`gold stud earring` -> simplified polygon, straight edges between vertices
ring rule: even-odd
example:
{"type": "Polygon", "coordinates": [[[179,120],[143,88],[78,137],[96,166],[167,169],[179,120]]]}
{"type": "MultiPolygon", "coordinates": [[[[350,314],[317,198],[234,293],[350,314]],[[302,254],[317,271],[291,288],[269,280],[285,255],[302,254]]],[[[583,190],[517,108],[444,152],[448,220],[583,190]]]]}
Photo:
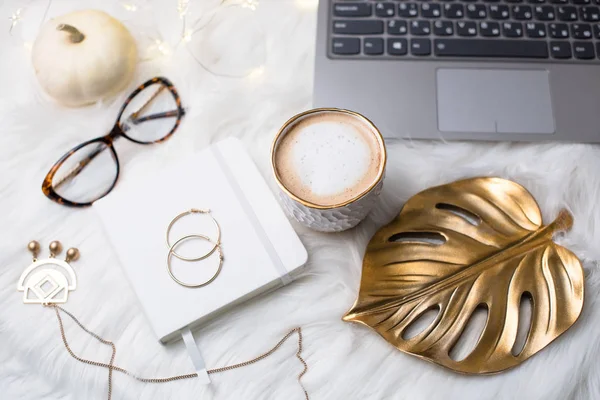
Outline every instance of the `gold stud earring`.
{"type": "Polygon", "coordinates": [[[62,249],[62,244],[58,241],[52,241],[49,246],[50,253],[50,257],[52,258],[61,253],[62,249]]]}
{"type": "Polygon", "coordinates": [[[80,254],[78,249],[76,248],[69,248],[66,254],[66,256],[65,261],[67,262],[76,261],[79,257],[80,254]]]}
{"type": "Polygon", "coordinates": [[[40,243],[34,240],[32,241],[30,241],[28,245],[28,250],[32,253],[34,262],[36,260],[39,253],[40,247],[40,243]]]}

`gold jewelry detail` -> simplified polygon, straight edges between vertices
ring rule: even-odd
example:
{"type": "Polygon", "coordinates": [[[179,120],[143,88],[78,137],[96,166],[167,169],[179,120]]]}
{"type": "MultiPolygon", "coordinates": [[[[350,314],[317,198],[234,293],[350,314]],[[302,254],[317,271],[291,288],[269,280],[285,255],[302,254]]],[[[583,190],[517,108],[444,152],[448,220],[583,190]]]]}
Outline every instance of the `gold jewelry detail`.
{"type": "MultiPolygon", "coordinates": [[[[111,400],[112,394],[112,383],[113,371],[125,374],[141,382],[148,383],[164,383],[194,378],[198,377],[197,373],[193,373],[162,378],[146,378],[135,375],[125,369],[114,364],[116,351],[116,347],[114,343],[101,337],[88,329],[72,314],[58,305],[52,304],[47,304],[46,306],[53,308],[55,312],[59,325],[60,332],[63,343],[69,354],[76,360],[89,365],[105,368],[109,369],[108,380],[108,400],[111,400]],[[112,355],[108,364],[82,358],[75,354],[68,343],[62,319],[60,315],[59,311],[64,313],[72,319],[80,328],[100,342],[109,346],[112,348],[112,355]]],[[[220,373],[247,366],[258,362],[268,357],[274,353],[293,335],[297,333],[298,339],[297,352],[294,354],[303,366],[302,370],[296,378],[303,392],[305,400],[309,400],[308,394],[301,380],[308,370],[308,365],[301,355],[303,347],[303,337],[301,328],[297,327],[288,332],[273,348],[259,356],[247,361],[242,362],[228,366],[206,370],[209,375],[220,373]]]]}
{"type": "MultiPolygon", "coordinates": [[[[161,378],[146,378],[135,375],[125,369],[115,365],[116,347],[114,343],[101,337],[87,328],[71,313],[55,303],[66,302],[68,291],[76,289],[76,277],[74,271],[68,263],[79,258],[79,249],[69,248],[64,261],[53,258],[61,251],[62,245],[57,241],[53,241],[50,246],[51,257],[43,260],[36,260],[41,246],[37,241],[30,241],[27,247],[33,256],[33,262],[22,274],[17,287],[18,291],[24,291],[24,303],[39,303],[46,307],[54,309],[63,343],[70,356],[82,363],[108,369],[108,400],[112,399],[112,384],[114,371],[127,375],[141,382],[148,383],[164,383],[194,378],[199,374],[193,373],[161,378]],[[64,313],[69,317],[83,330],[101,343],[112,347],[112,352],[108,364],[80,357],[72,350],[67,340],[66,334],[60,312],[64,313]],[[39,268],[48,264],[61,267],[67,272],[60,272],[54,269],[45,269],[39,268]],[[29,299],[27,295],[29,290],[34,290],[40,297],[36,299],[29,299]],[[58,281],[59,287],[45,288],[49,283],[53,284],[58,281]]],[[[295,356],[303,364],[303,369],[297,377],[298,382],[304,395],[305,400],[309,400],[309,396],[301,380],[309,368],[302,356],[303,340],[301,327],[296,327],[287,333],[273,348],[253,359],[224,367],[208,369],[207,374],[215,374],[224,372],[254,364],[274,354],[292,335],[297,334],[298,338],[297,350],[295,356]]],[[[200,285],[188,285],[179,281],[172,275],[169,264],[169,272],[174,280],[185,286],[192,287],[204,286],[214,280],[220,271],[223,260],[220,245],[216,245],[219,252],[219,267],[214,276],[208,281],[200,285]]],[[[170,247],[168,264],[175,247],[184,240],[195,237],[214,243],[209,237],[202,235],[188,235],[180,239],[170,247]]]]}
{"type": "Polygon", "coordinates": [[[170,250],[170,254],[172,253],[174,256],[184,261],[199,261],[207,258],[215,252],[220,245],[221,233],[220,227],[218,223],[215,218],[211,215],[211,211],[208,209],[192,209],[181,213],[171,220],[171,221],[167,228],[166,235],[166,242],[167,246],[170,250]],[[179,254],[172,249],[175,247],[170,244],[169,235],[172,228],[175,223],[180,219],[191,214],[208,214],[212,220],[217,230],[217,237],[216,241],[209,240],[214,245],[210,251],[204,255],[196,258],[192,257],[185,257],[179,254]]]}
{"type": "Polygon", "coordinates": [[[344,316],[344,320],[357,322],[369,326],[400,350],[459,372],[476,374],[495,373],[518,365],[544,348],[573,325],[580,315],[584,300],[584,274],[580,260],[569,250],[553,242],[553,234],[571,229],[574,220],[568,211],[562,210],[554,222],[544,227],[539,206],[529,192],[519,184],[500,178],[473,178],[459,181],[425,190],[410,198],[394,221],[380,229],[370,241],[364,259],[359,296],[351,310],[344,316]],[[472,351],[465,357],[452,357],[452,352],[478,308],[487,309],[487,320],[472,351]],[[532,299],[533,304],[530,323],[519,321],[520,303],[532,299]],[[411,332],[419,318],[431,310],[437,315],[427,328],[411,332]],[[517,340],[519,331],[528,332],[524,344],[517,340]]]}
{"type": "Polygon", "coordinates": [[[35,261],[39,253],[40,247],[40,243],[34,240],[28,244],[28,250],[32,253],[33,257],[34,262],[35,261]]]}
{"type": "Polygon", "coordinates": [[[79,251],[75,248],[70,248],[67,252],[65,260],[56,259],[56,255],[60,254],[62,250],[62,244],[58,241],[52,241],[49,246],[50,256],[45,259],[38,259],[40,248],[40,243],[34,240],[29,242],[27,247],[32,255],[32,263],[24,270],[19,279],[17,286],[17,290],[23,292],[23,302],[27,304],[49,304],[64,303],[67,301],[69,292],[75,290],[77,286],[77,280],[75,272],[70,263],[77,260],[79,256],[79,251]]]}
{"type": "Polygon", "coordinates": [[[62,249],[62,244],[58,241],[52,241],[49,246],[49,249],[51,253],[50,256],[51,258],[61,253],[62,249]]]}
{"type": "Polygon", "coordinates": [[[220,245],[216,244],[208,237],[204,235],[198,234],[191,234],[183,237],[179,239],[170,247],[169,252],[167,258],[167,270],[171,278],[177,283],[185,287],[192,288],[197,288],[205,286],[209,284],[216,279],[220,272],[222,267],[223,261],[223,257],[220,245]],[[215,244],[215,248],[219,254],[219,264],[217,269],[215,273],[207,281],[197,284],[192,284],[186,283],[180,280],[173,274],[171,264],[171,256],[175,255],[174,248],[178,246],[182,242],[191,238],[200,238],[205,240],[211,243],[215,244]]]}

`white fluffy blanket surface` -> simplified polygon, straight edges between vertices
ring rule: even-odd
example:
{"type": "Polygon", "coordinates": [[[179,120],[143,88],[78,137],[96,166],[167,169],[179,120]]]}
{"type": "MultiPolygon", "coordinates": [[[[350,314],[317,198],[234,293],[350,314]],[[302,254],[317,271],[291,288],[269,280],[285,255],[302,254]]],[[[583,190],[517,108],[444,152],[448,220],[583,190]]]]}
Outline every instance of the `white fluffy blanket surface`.
{"type": "MultiPolygon", "coordinates": [[[[309,366],[302,380],[311,399],[470,399],[585,400],[600,399],[600,206],[600,149],[595,145],[542,143],[534,144],[388,140],[388,168],[382,196],[374,211],[357,228],[338,234],[317,233],[293,224],[310,255],[305,273],[290,285],[241,305],[198,329],[195,337],[210,369],[251,359],[270,349],[293,327],[303,328],[302,356],[309,366]],[[370,329],[340,320],[357,297],[365,248],[373,234],[396,215],[409,197],[426,188],[473,176],[500,176],[524,185],[538,201],[546,224],[564,207],[574,215],[574,229],[557,240],[581,258],[585,272],[585,302],[581,316],[574,326],[538,354],[509,371],[489,376],[465,376],[400,352],[370,329]]],[[[164,346],[158,343],[122,270],[94,208],[70,209],[47,200],[39,188],[51,165],[69,149],[110,129],[125,97],[137,85],[156,74],[168,77],[179,91],[187,113],[173,138],[156,146],[141,146],[121,141],[116,145],[121,164],[121,185],[147,171],[169,165],[226,137],[240,138],[274,192],[277,188],[270,171],[269,148],[275,132],[289,117],[311,107],[317,0],[225,0],[191,0],[183,20],[178,16],[177,1],[71,1],[71,9],[104,7],[124,21],[138,42],[140,57],[133,82],[113,100],[82,108],[61,107],[42,94],[31,65],[32,22],[27,20],[30,7],[46,8],[47,0],[0,1],[0,284],[0,399],[106,399],[108,370],[78,362],[65,350],[54,312],[38,305],[24,305],[16,287],[19,276],[32,259],[25,246],[32,239],[40,241],[46,253],[49,241],[60,240],[65,247],[78,246],[82,255],[75,265],[79,285],[65,306],[89,329],[117,345],[115,364],[143,377],[161,377],[194,372],[182,341],[164,346]],[[21,20],[8,35],[11,16],[22,6],[21,20]],[[177,40],[186,35],[183,22],[197,30],[189,42],[177,40]],[[237,63],[233,53],[246,51],[247,66],[237,63]],[[218,7],[222,12],[243,11],[229,18],[227,13],[211,21],[218,7]],[[223,32],[231,32],[231,39],[223,41],[223,32]]],[[[298,343],[293,337],[271,356],[248,367],[213,375],[211,384],[206,386],[194,379],[165,383],[142,383],[115,371],[113,378],[112,399],[304,399],[297,377],[304,367],[295,356],[298,343]]],[[[63,318],[71,347],[80,357],[107,363],[112,350],[87,334],[68,318],[63,318]]],[[[64,4],[54,0],[48,16],[59,11],[64,4]]]]}

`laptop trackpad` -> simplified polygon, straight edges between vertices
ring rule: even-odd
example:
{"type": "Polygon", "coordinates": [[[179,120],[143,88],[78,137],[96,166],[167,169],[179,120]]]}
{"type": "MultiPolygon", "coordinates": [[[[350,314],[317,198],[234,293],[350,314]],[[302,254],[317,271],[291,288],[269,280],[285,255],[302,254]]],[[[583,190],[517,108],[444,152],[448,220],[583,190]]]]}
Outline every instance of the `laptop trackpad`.
{"type": "Polygon", "coordinates": [[[550,134],[555,132],[555,128],[550,94],[549,71],[543,70],[460,69],[442,68],[437,70],[438,129],[443,132],[488,132],[511,133],[531,133],[550,134]]]}

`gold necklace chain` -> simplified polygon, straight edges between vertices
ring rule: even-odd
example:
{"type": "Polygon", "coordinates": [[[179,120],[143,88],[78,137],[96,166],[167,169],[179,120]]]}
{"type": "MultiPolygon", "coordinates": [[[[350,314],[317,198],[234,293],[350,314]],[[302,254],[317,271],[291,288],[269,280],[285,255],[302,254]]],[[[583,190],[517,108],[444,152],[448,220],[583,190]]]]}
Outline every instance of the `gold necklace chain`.
{"type": "MultiPolygon", "coordinates": [[[[55,304],[46,304],[45,306],[54,308],[58,321],[62,340],[66,349],[71,356],[77,360],[83,363],[108,369],[108,400],[111,400],[112,394],[112,372],[115,371],[125,374],[141,382],[148,383],[164,383],[181,380],[194,378],[198,376],[197,373],[186,374],[162,378],[145,378],[134,375],[125,369],[118,366],[114,365],[114,361],[116,353],[116,347],[114,343],[103,338],[87,329],[76,317],[66,310],[55,304]],[[76,355],[69,346],[65,333],[62,319],[59,311],[63,312],[71,318],[80,328],[103,344],[111,346],[112,350],[111,358],[109,364],[85,359],[76,355]]],[[[305,400],[309,400],[308,394],[301,381],[308,369],[308,365],[301,356],[302,348],[302,332],[300,326],[288,332],[275,346],[268,351],[257,357],[247,361],[232,365],[208,370],[207,374],[215,374],[243,367],[248,366],[268,357],[276,351],[294,334],[298,334],[298,349],[295,355],[297,359],[301,362],[304,368],[297,377],[298,382],[304,394],[305,400]]]]}

